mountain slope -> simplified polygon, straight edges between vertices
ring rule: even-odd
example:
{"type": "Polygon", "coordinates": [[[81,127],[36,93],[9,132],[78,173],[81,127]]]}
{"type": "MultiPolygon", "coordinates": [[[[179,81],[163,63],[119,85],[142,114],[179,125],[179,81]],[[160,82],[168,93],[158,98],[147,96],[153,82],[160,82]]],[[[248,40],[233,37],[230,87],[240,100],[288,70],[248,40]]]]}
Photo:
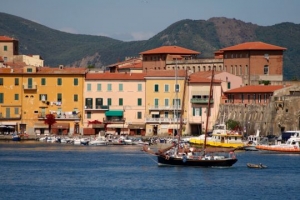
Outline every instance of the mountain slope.
{"type": "Polygon", "coordinates": [[[19,40],[20,49],[19,50],[21,54],[38,54],[42,56],[46,65],[52,66],[56,66],[60,64],[82,66],[93,65],[100,67],[116,62],[130,56],[137,56],[140,52],[164,45],[176,45],[202,52],[200,57],[213,57],[213,52],[219,49],[245,42],[254,41],[260,41],[288,48],[284,55],[284,79],[299,79],[300,70],[299,65],[300,60],[299,56],[300,50],[299,40],[300,34],[300,25],[291,23],[283,23],[270,26],[260,26],[234,19],[222,18],[215,17],[208,20],[193,20],[185,19],[172,24],[164,30],[148,40],[140,41],[125,42],[101,36],[97,36],[73,34],[58,31],[28,20],[15,16],[3,13],[0,13],[0,35],[4,35],[15,38],[19,40]]]}

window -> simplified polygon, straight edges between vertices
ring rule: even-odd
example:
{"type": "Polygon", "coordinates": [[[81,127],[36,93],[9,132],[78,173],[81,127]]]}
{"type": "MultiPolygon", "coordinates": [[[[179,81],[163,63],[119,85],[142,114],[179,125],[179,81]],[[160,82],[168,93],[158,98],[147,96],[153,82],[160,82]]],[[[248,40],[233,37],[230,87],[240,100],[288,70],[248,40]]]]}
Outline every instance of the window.
{"type": "Polygon", "coordinates": [[[59,78],[57,80],[57,85],[62,85],[62,80],[63,79],[59,78]]]}
{"type": "Polygon", "coordinates": [[[202,107],[198,107],[200,108],[193,108],[193,116],[202,116],[202,107]]]}
{"type": "Polygon", "coordinates": [[[96,98],[96,109],[100,109],[102,107],[103,103],[103,98],[96,98]]]}
{"type": "Polygon", "coordinates": [[[32,68],[27,68],[27,70],[26,71],[30,73],[33,71],[32,68]]]}
{"type": "Polygon", "coordinates": [[[78,78],[74,78],[74,86],[77,86],[78,84],[78,78]]]}
{"type": "Polygon", "coordinates": [[[160,85],[156,84],[154,86],[154,92],[159,92],[159,86],[160,85]]]}
{"type": "Polygon", "coordinates": [[[169,85],[166,84],[165,87],[165,92],[169,92],[169,85]]]}
{"type": "Polygon", "coordinates": [[[164,102],[165,102],[165,106],[168,107],[169,105],[169,99],[165,99],[164,102]]]}
{"type": "Polygon", "coordinates": [[[97,84],[97,91],[101,91],[101,84],[97,84]]]}
{"type": "Polygon", "coordinates": [[[173,99],[173,107],[174,105],[177,109],[180,105],[180,99],[173,99]]]}
{"type": "Polygon", "coordinates": [[[91,91],[91,84],[89,82],[87,85],[87,91],[91,91]]]}
{"type": "Polygon", "coordinates": [[[76,94],[74,94],[74,98],[73,96],[74,102],[78,102],[78,95],[76,94]]]}
{"type": "Polygon", "coordinates": [[[47,94],[40,94],[39,96],[39,100],[42,101],[46,101],[47,99],[47,94]]]}
{"type": "Polygon", "coordinates": [[[7,52],[8,48],[5,44],[4,49],[5,52],[6,50],[7,52]]]}
{"type": "Polygon", "coordinates": [[[154,104],[155,108],[158,108],[159,106],[159,99],[155,98],[157,99],[154,99],[154,104]]]}
{"type": "Polygon", "coordinates": [[[246,64],[245,69],[245,75],[248,75],[248,66],[246,64]]]}
{"type": "Polygon", "coordinates": [[[112,91],[112,85],[111,84],[107,84],[107,91],[112,91]]]}
{"type": "Polygon", "coordinates": [[[4,86],[3,85],[3,78],[0,78],[0,85],[4,86]]]}
{"type": "Polygon", "coordinates": [[[175,92],[179,92],[179,84],[175,84],[175,92]]]}
{"type": "Polygon", "coordinates": [[[17,115],[19,114],[19,108],[15,107],[14,110],[14,114],[17,115]]]}
{"type": "Polygon", "coordinates": [[[107,99],[107,104],[108,106],[112,105],[112,99],[110,98],[107,99]]]}
{"type": "Polygon", "coordinates": [[[119,84],[119,91],[123,91],[123,84],[119,84]]]}
{"type": "Polygon", "coordinates": [[[59,93],[57,95],[57,100],[58,102],[62,102],[62,95],[63,94],[59,93]]]}
{"type": "Polygon", "coordinates": [[[123,104],[123,98],[119,98],[119,106],[122,106],[123,104]]]}
{"type": "Polygon", "coordinates": [[[244,100],[244,94],[241,94],[241,101],[243,104],[244,100]]]}
{"type": "Polygon", "coordinates": [[[46,85],[46,79],[45,78],[41,78],[41,85],[46,85]]]}
{"type": "Polygon", "coordinates": [[[264,75],[268,75],[269,73],[269,67],[270,66],[266,65],[264,67],[264,75]]]}
{"type": "Polygon", "coordinates": [[[31,89],[33,88],[33,79],[32,78],[28,78],[27,80],[28,88],[31,89]]]}
{"type": "Polygon", "coordinates": [[[230,89],[231,87],[231,82],[228,82],[227,85],[227,89],[230,89]]]}
{"type": "Polygon", "coordinates": [[[87,119],[91,119],[91,112],[89,110],[87,113],[87,119]]]}
{"type": "Polygon", "coordinates": [[[137,119],[142,119],[142,112],[137,112],[137,119]]]}
{"type": "Polygon", "coordinates": [[[15,100],[19,100],[19,94],[17,94],[13,95],[16,96],[14,98],[15,100]]]}
{"type": "Polygon", "coordinates": [[[4,93],[0,93],[0,103],[4,103],[4,93]]]}
{"type": "Polygon", "coordinates": [[[164,116],[165,118],[169,118],[169,112],[164,112],[164,116]]]}
{"type": "Polygon", "coordinates": [[[231,66],[230,71],[231,74],[233,74],[233,66],[231,66]]]}
{"type": "Polygon", "coordinates": [[[137,99],[138,103],[137,101],[138,106],[142,106],[142,99],[140,98],[137,99]]]}
{"type": "Polygon", "coordinates": [[[92,104],[93,106],[93,99],[91,98],[86,98],[85,101],[85,108],[88,109],[92,109],[93,108],[92,104]]]}
{"type": "Polygon", "coordinates": [[[142,84],[138,84],[138,91],[142,91],[142,84]]]}
{"type": "Polygon", "coordinates": [[[15,86],[18,86],[19,84],[19,78],[15,78],[15,86]]]}

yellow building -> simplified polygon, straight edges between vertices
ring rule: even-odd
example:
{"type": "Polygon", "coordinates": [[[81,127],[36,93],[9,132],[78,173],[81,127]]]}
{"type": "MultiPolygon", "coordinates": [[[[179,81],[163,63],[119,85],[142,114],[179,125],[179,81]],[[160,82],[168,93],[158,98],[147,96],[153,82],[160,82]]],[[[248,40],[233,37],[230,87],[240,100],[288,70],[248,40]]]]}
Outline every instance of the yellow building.
{"type": "Polygon", "coordinates": [[[40,134],[47,133],[49,127],[44,123],[46,115],[51,113],[55,115],[56,122],[51,128],[51,133],[58,134],[67,134],[80,133],[82,128],[83,98],[83,91],[86,68],[67,68],[61,67],[57,68],[41,67],[27,66],[23,68],[3,68],[0,70],[2,79],[2,85],[0,85],[0,109],[2,113],[1,121],[17,123],[15,129],[21,132],[26,132],[29,134],[40,134]]]}
{"type": "Polygon", "coordinates": [[[167,70],[152,70],[148,71],[145,77],[146,81],[146,136],[170,136],[177,135],[180,125],[182,118],[182,135],[186,134],[185,133],[185,128],[187,120],[186,118],[187,114],[187,96],[184,92],[186,85],[186,70],[173,70],[175,71],[167,70]],[[185,95],[185,99],[183,98],[185,95]]]}

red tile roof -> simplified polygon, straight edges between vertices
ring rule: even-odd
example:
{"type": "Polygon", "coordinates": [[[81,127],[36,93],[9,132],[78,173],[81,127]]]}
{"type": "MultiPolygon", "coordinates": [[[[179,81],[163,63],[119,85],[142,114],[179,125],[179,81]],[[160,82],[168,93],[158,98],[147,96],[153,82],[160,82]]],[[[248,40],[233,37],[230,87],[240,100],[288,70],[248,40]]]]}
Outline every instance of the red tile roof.
{"type": "Polygon", "coordinates": [[[175,54],[179,55],[190,54],[200,54],[200,52],[195,51],[181,47],[177,46],[164,46],[160,47],[146,51],[139,53],[143,55],[146,54],[175,54]]]}
{"type": "Polygon", "coordinates": [[[224,94],[237,93],[266,93],[268,92],[273,93],[275,91],[283,88],[287,86],[281,85],[249,85],[251,86],[246,86],[229,90],[223,93],[226,93],[224,94]]]}
{"type": "Polygon", "coordinates": [[[11,41],[16,40],[16,39],[5,36],[0,36],[0,41],[11,41]]]}
{"type": "Polygon", "coordinates": [[[248,42],[244,43],[229,47],[218,50],[221,51],[229,51],[246,50],[282,50],[282,51],[287,49],[282,47],[281,47],[265,43],[261,42],[248,42]]]}
{"type": "MultiPolygon", "coordinates": [[[[84,75],[88,69],[84,68],[66,67],[62,69],[57,68],[45,67],[38,67],[36,72],[34,73],[35,72],[30,73],[34,76],[34,75],[43,74],[58,74],[56,75],[63,74],[80,74],[84,75]]],[[[29,73],[25,72],[24,73],[23,66],[18,66],[14,67],[0,68],[0,74],[3,73],[8,73],[27,74],[29,73]]]]}
{"type": "Polygon", "coordinates": [[[177,74],[177,77],[185,77],[187,72],[185,71],[187,70],[176,70],[178,71],[172,70],[148,70],[145,76],[146,77],[175,77],[177,74]]]}
{"type": "MultiPolygon", "coordinates": [[[[211,82],[211,78],[210,78],[212,74],[212,72],[210,71],[203,71],[199,72],[196,72],[190,75],[189,78],[189,83],[209,83],[211,82]]],[[[216,83],[220,83],[223,81],[217,80],[214,79],[213,82],[216,83]]],[[[216,72],[215,73],[216,75],[216,72]]]]}
{"type": "Polygon", "coordinates": [[[86,80],[144,80],[145,73],[108,73],[110,72],[102,73],[96,73],[88,72],[86,75],[86,80]]]}

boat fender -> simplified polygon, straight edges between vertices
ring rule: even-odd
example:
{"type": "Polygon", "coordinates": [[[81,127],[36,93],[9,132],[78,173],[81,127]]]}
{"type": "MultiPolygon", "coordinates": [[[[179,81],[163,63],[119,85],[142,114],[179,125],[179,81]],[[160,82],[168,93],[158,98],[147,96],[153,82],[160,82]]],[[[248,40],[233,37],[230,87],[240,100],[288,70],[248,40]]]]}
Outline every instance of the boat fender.
{"type": "Polygon", "coordinates": [[[185,163],[187,159],[187,157],[184,153],[183,158],[183,162],[185,163]]]}
{"type": "Polygon", "coordinates": [[[294,149],[297,149],[297,146],[294,146],[294,149]]]}
{"type": "Polygon", "coordinates": [[[167,154],[165,157],[166,160],[169,160],[169,156],[167,154]]]}

